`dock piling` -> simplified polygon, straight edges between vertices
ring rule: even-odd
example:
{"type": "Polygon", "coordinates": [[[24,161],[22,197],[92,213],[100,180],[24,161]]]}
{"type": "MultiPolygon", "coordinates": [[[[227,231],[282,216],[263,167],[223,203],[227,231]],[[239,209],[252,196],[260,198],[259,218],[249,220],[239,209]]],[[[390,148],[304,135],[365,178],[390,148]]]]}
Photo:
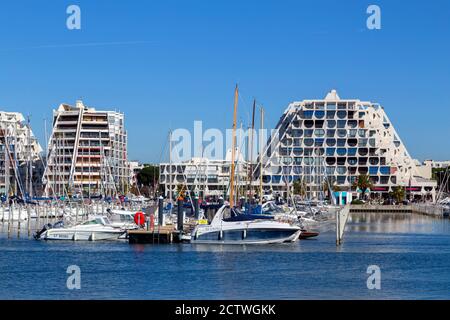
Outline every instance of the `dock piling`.
{"type": "Polygon", "coordinates": [[[11,231],[11,227],[13,211],[13,206],[10,206],[8,216],[8,238],[10,238],[11,231]]]}
{"type": "Polygon", "coordinates": [[[196,195],[194,199],[194,203],[195,219],[198,220],[199,218],[199,197],[197,196],[196,195]]]}
{"type": "Polygon", "coordinates": [[[184,223],[183,218],[183,198],[180,197],[178,200],[177,213],[177,230],[179,231],[183,231],[183,227],[184,223]]]}
{"type": "Polygon", "coordinates": [[[163,226],[163,198],[161,195],[158,199],[158,226],[163,226]]]}
{"type": "Polygon", "coordinates": [[[23,207],[19,206],[18,213],[18,226],[17,233],[19,239],[20,237],[21,224],[22,212],[22,208],[23,207]]]}

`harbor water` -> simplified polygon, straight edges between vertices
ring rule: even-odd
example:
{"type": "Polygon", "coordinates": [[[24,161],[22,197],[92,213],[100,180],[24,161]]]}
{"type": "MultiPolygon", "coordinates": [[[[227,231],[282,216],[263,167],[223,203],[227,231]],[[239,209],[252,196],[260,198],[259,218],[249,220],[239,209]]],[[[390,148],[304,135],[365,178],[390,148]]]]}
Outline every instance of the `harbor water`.
{"type": "Polygon", "coordinates": [[[321,234],[318,238],[290,244],[263,246],[221,246],[184,244],[162,245],[130,245],[126,242],[49,242],[32,240],[25,235],[8,237],[3,228],[0,233],[0,299],[258,299],[450,299],[450,220],[412,214],[352,213],[346,229],[343,245],[336,247],[334,225],[331,220],[320,227],[321,234]],[[77,265],[81,270],[80,290],[68,290],[66,283],[68,278],[67,267],[77,265]],[[368,267],[374,265],[380,268],[381,289],[367,289],[368,267]]]}

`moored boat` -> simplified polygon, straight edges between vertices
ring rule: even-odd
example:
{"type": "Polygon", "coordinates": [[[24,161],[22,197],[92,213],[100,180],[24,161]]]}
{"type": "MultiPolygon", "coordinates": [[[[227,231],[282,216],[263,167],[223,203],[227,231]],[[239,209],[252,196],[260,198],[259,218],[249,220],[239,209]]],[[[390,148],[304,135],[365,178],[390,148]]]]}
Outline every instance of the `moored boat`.
{"type": "Polygon", "coordinates": [[[191,243],[226,244],[268,244],[288,242],[293,242],[297,241],[301,233],[301,228],[287,223],[275,221],[271,219],[233,220],[229,218],[240,214],[234,209],[224,204],[217,212],[209,225],[197,225],[193,231],[191,237],[191,243]]]}
{"type": "Polygon", "coordinates": [[[117,240],[126,234],[126,230],[122,228],[114,227],[110,222],[107,217],[97,216],[80,224],[66,227],[62,221],[59,222],[53,225],[47,225],[40,231],[35,234],[35,238],[38,240],[62,240],[85,241],[113,240],[117,240]]]}

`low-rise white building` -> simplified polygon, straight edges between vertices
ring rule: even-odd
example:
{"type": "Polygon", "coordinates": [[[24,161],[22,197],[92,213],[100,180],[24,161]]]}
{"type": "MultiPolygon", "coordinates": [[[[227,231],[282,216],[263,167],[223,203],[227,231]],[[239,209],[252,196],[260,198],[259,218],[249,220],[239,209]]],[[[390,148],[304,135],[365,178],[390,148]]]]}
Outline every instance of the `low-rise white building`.
{"type": "Polygon", "coordinates": [[[132,160],[134,161],[129,161],[130,183],[131,186],[136,186],[137,184],[137,176],[139,173],[144,167],[145,166],[138,161],[136,161],[132,160]]]}
{"type": "Polygon", "coordinates": [[[428,166],[429,166],[432,168],[446,168],[450,166],[450,160],[443,161],[429,160],[425,160],[423,164],[423,165],[428,166]]]}
{"type": "MultiPolygon", "coordinates": [[[[160,178],[159,182],[164,188],[165,196],[174,197],[177,195],[177,191],[183,188],[186,192],[188,188],[191,193],[198,195],[203,198],[209,196],[226,197],[229,193],[231,162],[231,150],[228,150],[224,160],[212,160],[205,158],[192,158],[191,160],[179,163],[160,163],[160,178]]],[[[243,186],[247,184],[249,172],[248,173],[249,166],[242,155],[236,147],[236,165],[235,169],[237,190],[238,194],[243,194],[244,190],[243,186]]]]}

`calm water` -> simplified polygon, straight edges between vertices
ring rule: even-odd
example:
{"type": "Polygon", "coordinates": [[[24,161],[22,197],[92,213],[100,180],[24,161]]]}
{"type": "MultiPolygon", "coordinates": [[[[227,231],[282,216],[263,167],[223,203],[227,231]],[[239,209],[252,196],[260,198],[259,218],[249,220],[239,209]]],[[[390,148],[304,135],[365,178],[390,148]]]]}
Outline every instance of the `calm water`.
{"type": "Polygon", "coordinates": [[[319,238],[298,243],[272,246],[228,246],[186,245],[132,246],[127,243],[104,243],[41,242],[25,239],[6,239],[4,233],[0,233],[0,299],[450,299],[450,221],[414,215],[359,214],[352,216],[347,226],[344,244],[338,249],[335,245],[334,225],[330,223],[321,227],[322,232],[319,238]],[[66,285],[67,275],[66,270],[69,265],[78,265],[81,269],[81,290],[67,290],[66,285]],[[368,290],[366,285],[367,277],[366,270],[369,265],[378,265],[381,269],[381,290],[368,290]]]}

